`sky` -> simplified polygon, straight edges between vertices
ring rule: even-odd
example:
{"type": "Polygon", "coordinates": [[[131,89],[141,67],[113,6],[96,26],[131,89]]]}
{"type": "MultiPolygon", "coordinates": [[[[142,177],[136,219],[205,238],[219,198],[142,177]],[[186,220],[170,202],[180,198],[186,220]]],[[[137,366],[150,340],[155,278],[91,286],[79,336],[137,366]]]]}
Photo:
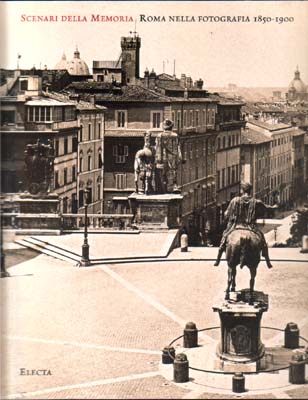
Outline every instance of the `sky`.
{"type": "Polygon", "coordinates": [[[272,87],[283,87],[289,85],[298,64],[303,82],[308,83],[308,1],[241,1],[160,1],[128,1],[30,2],[0,2],[0,11],[1,40],[0,47],[1,59],[0,68],[17,68],[17,54],[21,55],[19,68],[44,67],[53,68],[65,51],[68,60],[72,58],[76,45],[91,71],[93,60],[117,60],[121,54],[120,43],[121,36],[128,36],[135,28],[135,22],[91,22],[91,15],[112,16],[119,16],[136,21],[136,30],[141,38],[140,69],[141,77],[146,67],[158,73],[163,72],[163,61],[166,73],[173,74],[174,62],[177,77],[184,73],[195,79],[203,78],[206,87],[221,87],[233,82],[239,86],[272,87]],[[22,20],[27,16],[57,17],[57,22],[27,22],[22,20]],[[247,22],[222,22],[223,17],[233,17],[242,16],[247,22]],[[82,19],[87,18],[86,22],[62,22],[69,16],[78,16],[82,19]],[[168,22],[170,17],[181,16],[188,22],[168,22]],[[258,22],[259,16],[267,18],[268,22],[258,22]],[[210,22],[208,17],[217,17],[217,22],[210,22]],[[285,21],[281,23],[276,22],[276,18],[282,17],[285,21]],[[154,17],[161,20],[157,23],[154,17]]]}

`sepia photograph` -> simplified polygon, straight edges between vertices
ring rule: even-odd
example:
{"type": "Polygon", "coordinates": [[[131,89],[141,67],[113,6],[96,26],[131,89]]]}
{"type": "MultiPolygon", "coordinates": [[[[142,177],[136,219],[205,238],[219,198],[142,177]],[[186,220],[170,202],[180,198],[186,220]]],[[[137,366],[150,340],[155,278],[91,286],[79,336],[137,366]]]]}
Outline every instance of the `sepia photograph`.
{"type": "Polygon", "coordinates": [[[308,1],[278,0],[187,0],[7,1],[0,2],[1,260],[1,338],[0,399],[308,399],[308,160],[308,1]]]}

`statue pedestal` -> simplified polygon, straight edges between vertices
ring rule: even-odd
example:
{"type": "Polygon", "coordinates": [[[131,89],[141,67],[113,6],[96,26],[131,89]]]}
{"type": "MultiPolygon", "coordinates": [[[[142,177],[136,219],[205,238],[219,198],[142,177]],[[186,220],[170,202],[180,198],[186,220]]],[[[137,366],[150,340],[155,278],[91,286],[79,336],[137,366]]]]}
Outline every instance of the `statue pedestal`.
{"type": "Polygon", "coordinates": [[[180,227],[181,223],[181,207],[183,196],[179,194],[167,194],[147,195],[134,193],[128,197],[129,199],[133,213],[135,216],[135,222],[140,229],[176,229],[180,227]]]}
{"type": "Polygon", "coordinates": [[[22,194],[18,200],[19,213],[16,217],[16,226],[20,231],[15,232],[18,233],[23,234],[27,231],[33,234],[36,229],[40,234],[40,230],[54,230],[61,231],[61,218],[59,214],[59,200],[58,196],[53,194],[41,196],[40,195],[22,194]]]}
{"type": "Polygon", "coordinates": [[[268,310],[268,296],[262,292],[254,292],[254,305],[249,305],[249,290],[244,290],[240,292],[229,293],[233,296],[234,300],[225,300],[222,304],[213,306],[213,311],[219,313],[221,328],[221,338],[217,350],[218,359],[215,366],[227,372],[255,372],[262,369],[262,359],[265,353],[264,346],[261,341],[260,335],[261,331],[261,320],[263,313],[268,310]]]}

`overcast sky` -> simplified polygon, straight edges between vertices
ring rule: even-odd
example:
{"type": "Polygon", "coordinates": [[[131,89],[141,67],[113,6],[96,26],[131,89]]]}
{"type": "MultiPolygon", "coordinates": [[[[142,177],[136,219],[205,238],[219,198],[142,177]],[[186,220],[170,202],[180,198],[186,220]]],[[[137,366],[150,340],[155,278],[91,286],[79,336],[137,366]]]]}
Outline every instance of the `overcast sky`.
{"type": "Polygon", "coordinates": [[[303,81],[308,85],[308,1],[266,1],[240,1],[156,2],[135,1],[57,2],[0,2],[1,28],[1,68],[16,68],[17,54],[21,54],[20,68],[43,67],[53,68],[65,51],[68,59],[72,58],[77,43],[82,57],[91,69],[93,60],[117,60],[120,55],[120,38],[127,35],[134,30],[134,22],[91,22],[91,14],[107,16],[127,16],[137,20],[137,30],[141,38],[141,76],[146,67],[150,69],[154,68],[157,73],[162,72],[165,60],[165,72],[173,74],[173,60],[176,59],[176,76],[185,73],[195,79],[202,78],[207,86],[222,86],[232,83],[242,86],[287,86],[293,77],[298,64],[303,81]],[[140,22],[140,14],[148,16],[165,16],[166,20],[171,16],[195,16],[196,22],[140,22]],[[248,16],[251,22],[197,22],[199,16],[248,16]],[[22,22],[22,15],[33,16],[58,16],[58,22],[22,22]],[[262,24],[253,21],[259,15],[272,18],[279,17],[293,18],[295,22],[286,22],[279,24],[273,21],[262,24]],[[61,17],[70,15],[86,16],[89,22],[61,22],[61,17]]]}

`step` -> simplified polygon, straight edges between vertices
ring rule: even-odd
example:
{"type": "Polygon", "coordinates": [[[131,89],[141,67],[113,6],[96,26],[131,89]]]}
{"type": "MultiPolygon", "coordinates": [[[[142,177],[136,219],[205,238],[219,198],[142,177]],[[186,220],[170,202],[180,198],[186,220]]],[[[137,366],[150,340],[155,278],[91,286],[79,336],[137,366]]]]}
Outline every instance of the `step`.
{"type": "Polygon", "coordinates": [[[80,257],[78,257],[69,253],[64,250],[61,250],[49,244],[45,245],[41,243],[33,238],[29,237],[31,238],[16,239],[15,242],[25,247],[30,248],[36,251],[50,256],[58,259],[72,263],[76,263],[80,261],[80,257]]]}

